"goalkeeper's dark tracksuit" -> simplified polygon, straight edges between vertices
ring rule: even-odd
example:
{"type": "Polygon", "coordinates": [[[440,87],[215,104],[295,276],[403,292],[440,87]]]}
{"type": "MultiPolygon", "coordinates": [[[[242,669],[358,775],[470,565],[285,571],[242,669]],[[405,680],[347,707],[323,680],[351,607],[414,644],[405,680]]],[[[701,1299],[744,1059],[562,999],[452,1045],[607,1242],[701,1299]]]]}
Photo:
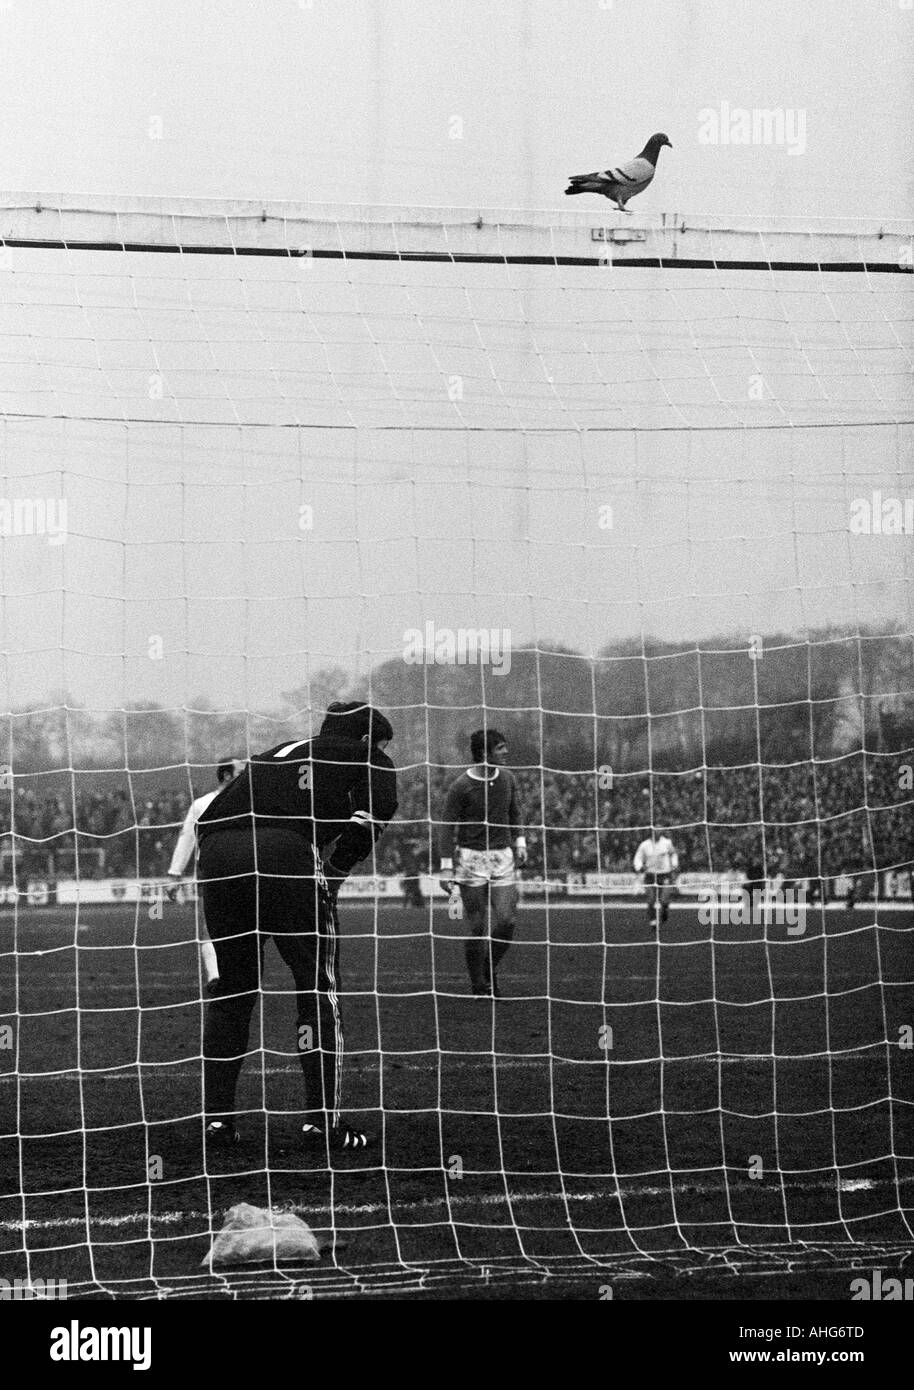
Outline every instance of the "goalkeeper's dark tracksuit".
{"type": "Polygon", "coordinates": [[[237,1083],[247,1048],[252,1013],[259,995],[264,943],[269,935],[292,973],[297,997],[298,1046],[309,1122],[322,1126],[339,1122],[342,1040],[335,898],[339,885],[355,864],[367,855],[396,809],[396,774],[386,754],[353,739],[320,734],[314,739],[282,744],[252,758],[242,773],[211,802],[198,822],[199,870],[207,926],[214,945],[219,970],[220,994],[208,1004],[204,1033],[204,1101],[207,1118],[232,1121],[237,1083]]]}

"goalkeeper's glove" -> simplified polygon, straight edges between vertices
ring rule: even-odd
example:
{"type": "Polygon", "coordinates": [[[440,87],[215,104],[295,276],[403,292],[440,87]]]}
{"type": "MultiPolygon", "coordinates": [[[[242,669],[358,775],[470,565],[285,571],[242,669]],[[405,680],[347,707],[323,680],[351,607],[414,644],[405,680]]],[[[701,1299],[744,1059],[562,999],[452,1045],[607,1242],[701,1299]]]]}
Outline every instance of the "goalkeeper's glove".
{"type": "Polygon", "coordinates": [[[455,887],[456,881],[453,876],[453,862],[451,857],[442,857],[440,864],[440,872],[439,883],[444,892],[449,896],[455,887]]]}
{"type": "Polygon", "coordinates": [[[527,854],[526,841],[524,836],[518,836],[515,841],[514,846],[514,854],[515,862],[518,867],[523,867],[527,860],[527,854]]]}
{"type": "Polygon", "coordinates": [[[175,902],[178,897],[181,875],[169,873],[168,876],[171,881],[165,889],[166,895],[170,902],[175,902]]]}

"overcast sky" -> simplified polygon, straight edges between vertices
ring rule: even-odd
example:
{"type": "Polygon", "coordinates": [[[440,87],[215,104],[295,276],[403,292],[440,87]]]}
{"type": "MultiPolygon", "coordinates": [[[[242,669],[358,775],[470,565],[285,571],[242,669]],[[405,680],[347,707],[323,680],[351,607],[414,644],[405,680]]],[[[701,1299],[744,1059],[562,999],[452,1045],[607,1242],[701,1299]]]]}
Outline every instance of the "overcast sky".
{"type": "Polygon", "coordinates": [[[0,187],[16,189],[359,202],[547,208],[561,206],[564,175],[619,162],[636,154],[652,131],[667,131],[675,148],[663,154],[661,176],[642,201],[653,210],[798,216],[909,217],[914,195],[911,132],[914,12],[900,0],[397,0],[2,0],[0,187]],[[806,113],[806,151],[699,144],[699,113],[722,105],[806,113]]]}
{"type": "MultiPolygon", "coordinates": [[[[179,706],[204,693],[220,707],[269,708],[320,665],[367,666],[402,649],[404,628],[425,622],[509,629],[516,646],[555,639],[592,652],[614,637],[643,633],[681,640],[860,621],[911,626],[911,540],[847,535],[848,503],[858,494],[911,492],[911,435],[890,422],[910,418],[910,300],[899,277],[773,277],[643,272],[597,290],[592,271],[270,262],[16,251],[2,280],[4,496],[67,497],[67,543],[17,536],[4,543],[4,705],[39,704],[56,688],[101,709],[144,697],[179,706]],[[756,416],[797,430],[746,430],[753,374],[766,377],[756,416]],[[79,423],[100,416],[217,423],[146,427],[79,423]],[[162,373],[164,399],[148,399],[151,373],[162,373]],[[463,400],[447,398],[450,379],[462,379],[463,400]],[[299,526],[301,505],[314,507],[310,531],[299,526]]],[[[91,0],[0,0],[0,193],[144,195],[566,210],[564,175],[628,158],[659,128],[673,140],[639,211],[792,219],[910,217],[913,13],[892,0],[530,0],[380,0],[91,0]],[[722,107],[783,109],[803,147],[708,144],[699,126],[722,107]]]]}

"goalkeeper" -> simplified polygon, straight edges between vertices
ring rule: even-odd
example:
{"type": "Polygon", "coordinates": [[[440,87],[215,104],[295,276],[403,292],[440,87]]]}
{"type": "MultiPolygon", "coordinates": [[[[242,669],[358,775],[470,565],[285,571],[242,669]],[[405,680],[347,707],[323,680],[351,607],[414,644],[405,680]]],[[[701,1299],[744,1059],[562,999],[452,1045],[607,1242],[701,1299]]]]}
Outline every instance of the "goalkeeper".
{"type": "Polygon", "coordinates": [[[305,1090],[304,1138],[337,1148],[360,1148],[368,1144],[366,1134],[343,1121],[339,1111],[342,1055],[336,905],[338,889],[356,863],[369,854],[397,807],[396,772],[383,750],[394,733],[386,717],[366,704],[331,704],[317,738],[284,743],[251,758],[244,771],[211,802],[198,821],[199,855],[198,866],[207,923],[217,956],[222,991],[208,1005],[204,1033],[204,1095],[208,1142],[218,1146],[236,1144],[235,1093],[248,1041],[251,1016],[260,991],[264,943],[269,935],[292,974],[296,988],[299,1054],[305,1090]]]}

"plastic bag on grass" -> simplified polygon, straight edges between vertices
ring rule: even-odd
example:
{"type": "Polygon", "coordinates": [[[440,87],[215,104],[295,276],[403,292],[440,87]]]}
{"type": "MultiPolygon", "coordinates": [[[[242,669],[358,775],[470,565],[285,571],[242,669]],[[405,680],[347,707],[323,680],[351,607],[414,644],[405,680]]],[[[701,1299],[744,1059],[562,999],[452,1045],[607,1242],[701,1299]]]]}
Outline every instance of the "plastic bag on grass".
{"type": "Polygon", "coordinates": [[[211,1249],[201,1262],[203,1266],[213,1269],[242,1264],[265,1262],[272,1264],[284,1261],[316,1261],[320,1259],[321,1245],[307,1224],[293,1213],[277,1212],[240,1202],[229,1210],[222,1228],[216,1235],[211,1249]]]}

